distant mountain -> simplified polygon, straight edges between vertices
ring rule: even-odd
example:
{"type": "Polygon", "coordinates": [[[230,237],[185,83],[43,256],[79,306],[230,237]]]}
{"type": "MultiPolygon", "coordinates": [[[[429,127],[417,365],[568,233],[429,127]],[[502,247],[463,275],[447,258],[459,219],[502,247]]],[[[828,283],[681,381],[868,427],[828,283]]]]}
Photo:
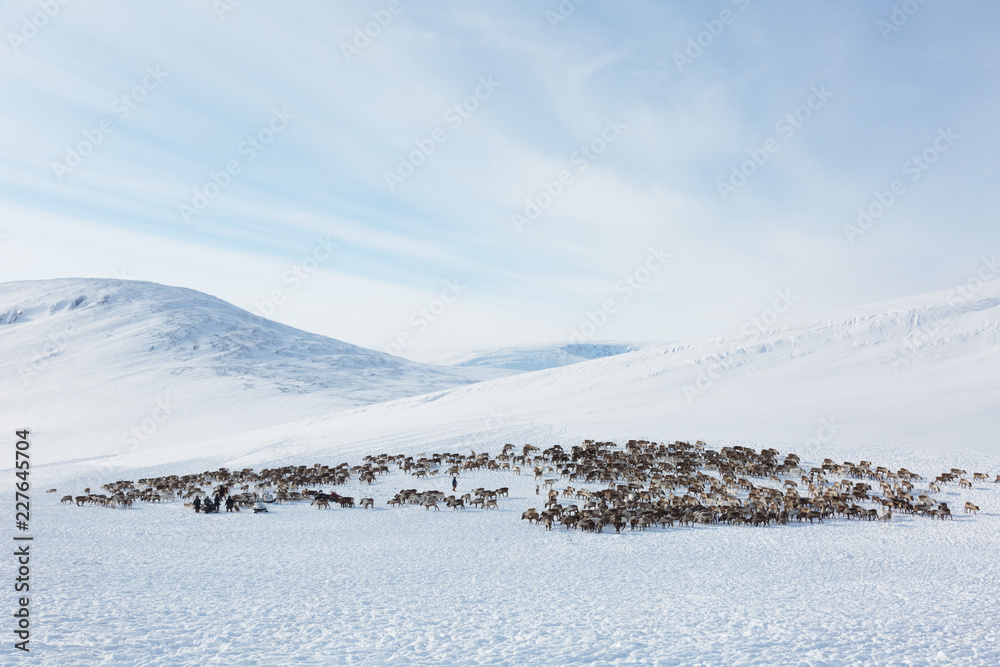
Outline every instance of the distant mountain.
{"type": "Polygon", "coordinates": [[[434,355],[426,358],[437,364],[460,367],[473,367],[503,369],[522,371],[533,371],[564,366],[585,361],[631,352],[643,348],[638,344],[632,344],[608,342],[574,343],[526,346],[518,346],[450,352],[434,355]]]}

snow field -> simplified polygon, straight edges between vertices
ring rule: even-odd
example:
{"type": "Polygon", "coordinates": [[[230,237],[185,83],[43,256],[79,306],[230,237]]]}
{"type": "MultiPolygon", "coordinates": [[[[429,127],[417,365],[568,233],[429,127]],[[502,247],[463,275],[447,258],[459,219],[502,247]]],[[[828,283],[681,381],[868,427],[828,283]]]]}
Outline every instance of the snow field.
{"type": "MultiPolygon", "coordinates": [[[[953,522],[897,515],[890,524],[841,519],[763,528],[719,526],[593,534],[531,526],[518,518],[526,507],[543,507],[533,476],[472,470],[460,476],[458,494],[478,487],[511,489],[497,511],[386,507],[385,502],[401,488],[450,490],[450,476],[421,480],[394,470],[370,486],[353,483],[335,488],[340,494],[376,498],[376,510],[318,510],[304,502],[272,505],[269,514],[196,515],[178,502],[119,510],[58,504],[64,490],[38,499],[36,651],[44,665],[109,664],[601,664],[998,664],[1000,656],[994,610],[1000,607],[1000,489],[989,483],[962,492],[952,483],[934,496],[956,508],[953,522]],[[975,519],[960,512],[966,499],[984,510],[975,519]]],[[[946,470],[953,461],[941,459],[934,468],[907,466],[925,476],[946,470]]]]}
{"type": "MultiPolygon", "coordinates": [[[[543,508],[533,477],[480,471],[462,475],[458,492],[510,486],[497,511],[385,507],[385,501],[402,488],[449,490],[450,477],[421,480],[396,472],[370,487],[337,487],[338,494],[376,498],[376,510],[319,510],[304,503],[276,507],[268,514],[197,515],[176,503],[122,510],[60,505],[58,497],[112,481],[229,468],[358,463],[365,454],[485,450],[497,454],[505,442],[569,448],[584,440],[704,440],[714,449],[736,445],[798,453],[806,470],[827,458],[912,470],[928,479],[951,468],[998,474],[1000,280],[957,303],[945,292],[871,306],[766,331],[678,343],[509,377],[482,367],[445,369],[415,364],[261,320],[207,295],[144,283],[68,280],[0,285],[3,432],[31,428],[33,465],[32,658],[42,665],[614,664],[999,665],[995,610],[1000,608],[1000,485],[978,483],[968,492],[952,484],[932,496],[953,508],[953,522],[897,515],[890,524],[842,520],[764,527],[704,526],[592,534],[533,526],[518,519],[526,507],[543,508]],[[983,508],[975,519],[961,513],[966,499],[983,508]]],[[[549,363],[539,350],[507,350],[492,359],[549,363]]]]}

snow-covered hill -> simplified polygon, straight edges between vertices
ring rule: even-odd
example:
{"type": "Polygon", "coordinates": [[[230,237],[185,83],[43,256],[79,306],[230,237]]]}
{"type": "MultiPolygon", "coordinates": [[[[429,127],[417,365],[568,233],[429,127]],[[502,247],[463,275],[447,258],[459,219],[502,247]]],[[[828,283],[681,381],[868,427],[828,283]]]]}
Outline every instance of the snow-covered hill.
{"type": "Polygon", "coordinates": [[[453,387],[488,377],[488,371],[432,367],[289,327],[252,314],[216,298],[193,290],[133,281],[89,279],[63,279],[0,284],[0,397],[6,414],[42,429],[51,429],[69,443],[60,448],[68,458],[117,453],[155,442],[192,442],[344,409],[453,387]]]}
{"type": "Polygon", "coordinates": [[[940,292],[841,312],[765,331],[758,330],[657,347],[473,383],[470,376],[491,369],[427,366],[298,331],[257,317],[202,293],[150,284],[113,281],[61,280],[0,285],[0,348],[4,381],[0,396],[7,414],[52,436],[43,459],[52,462],[87,458],[117,465],[147,465],[201,459],[265,462],[328,452],[337,457],[388,449],[419,451],[460,446],[495,448],[506,442],[558,441],[575,445],[581,438],[692,438],[787,448],[878,445],[915,450],[1000,452],[996,426],[1000,420],[1000,282],[981,284],[974,290],[940,292]]]}
{"type": "Polygon", "coordinates": [[[640,349],[645,346],[636,344],[609,342],[588,342],[522,346],[442,352],[424,355],[420,360],[435,364],[462,367],[478,367],[525,371],[532,371],[548,369],[600,358],[622,354],[640,349]]]}
{"type": "Polygon", "coordinates": [[[32,648],[44,664],[329,664],[331,656],[361,664],[998,664],[994,611],[999,603],[1000,484],[947,485],[934,496],[956,508],[952,522],[899,514],[890,523],[846,519],[763,527],[711,525],[586,533],[519,522],[523,510],[543,504],[534,477],[501,470],[462,470],[458,489],[510,487],[497,510],[439,511],[386,505],[399,488],[447,489],[448,476],[419,479],[395,470],[367,485],[354,478],[337,490],[374,499],[374,509],[316,510],[304,502],[277,505],[268,513],[195,514],[178,503],[137,504],[131,511],[60,503],[58,497],[116,480],[226,468],[356,463],[366,454],[500,450],[503,443],[575,446],[583,439],[705,439],[713,449],[731,443],[798,453],[807,469],[828,456],[932,475],[953,467],[1000,474],[1000,281],[967,293],[944,292],[870,306],[781,327],[662,346],[474,383],[458,374],[490,370],[422,366],[261,320],[204,294],[156,285],[99,281],[0,284],[0,421],[5,432],[31,428],[32,532],[42,550],[32,552],[32,648]],[[957,511],[966,501],[982,507],[977,517],[957,511]]]}
{"type": "MultiPolygon", "coordinates": [[[[284,432],[294,432],[301,447],[312,450],[361,452],[395,447],[444,448],[465,444],[494,449],[506,442],[557,441],[576,445],[580,439],[687,438],[818,452],[870,446],[944,454],[973,450],[990,455],[1000,455],[1000,282],[990,282],[971,292],[944,291],[845,311],[767,331],[747,332],[647,349],[551,369],[515,375],[424,396],[412,397],[334,414],[306,423],[248,435],[244,442],[270,443],[284,432]]],[[[244,448],[220,441],[211,446],[236,455],[244,448]]]]}

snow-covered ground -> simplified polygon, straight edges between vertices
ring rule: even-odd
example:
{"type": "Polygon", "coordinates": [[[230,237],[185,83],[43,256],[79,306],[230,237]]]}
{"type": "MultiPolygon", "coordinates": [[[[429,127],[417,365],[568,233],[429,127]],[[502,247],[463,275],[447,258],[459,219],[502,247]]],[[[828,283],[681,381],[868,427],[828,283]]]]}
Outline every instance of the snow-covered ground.
{"type": "MultiPolygon", "coordinates": [[[[461,478],[461,488],[511,486],[498,512],[386,508],[385,499],[401,488],[444,488],[445,479],[421,482],[397,472],[372,486],[377,511],[282,506],[267,515],[195,515],[177,503],[120,510],[59,505],[59,496],[115,480],[213,469],[359,462],[366,454],[483,450],[498,453],[504,443],[574,446],[584,439],[706,440],[712,448],[736,444],[798,453],[807,462],[861,459],[930,475],[955,467],[1000,475],[1000,281],[979,285],[975,291],[924,295],[782,326],[639,350],[511,376],[483,366],[445,367],[415,363],[268,322],[199,292],[142,283],[70,280],[0,284],[0,435],[31,428],[34,502],[33,627],[39,664],[415,664],[654,662],[669,664],[1000,664],[994,610],[1000,607],[1000,485],[978,483],[970,492],[949,485],[940,496],[957,510],[954,522],[900,516],[889,524],[848,521],[756,528],[717,526],[600,534],[545,530],[518,520],[525,507],[539,506],[532,478],[480,471],[461,478]],[[984,510],[974,519],[959,512],[966,498],[984,510]]],[[[0,489],[10,492],[14,470],[5,468],[0,489]]]]}
{"type": "MultiPolygon", "coordinates": [[[[496,472],[465,473],[458,492],[478,486],[512,488],[498,511],[427,511],[415,506],[388,508],[385,500],[401,488],[447,488],[447,478],[423,481],[395,471],[372,486],[337,490],[376,498],[376,508],[319,510],[304,503],[273,506],[269,514],[196,515],[178,502],[121,510],[60,505],[52,494],[38,501],[36,655],[44,665],[119,664],[578,664],[633,663],[728,665],[751,664],[833,664],[992,665],[1000,663],[1000,628],[994,618],[1000,603],[1000,488],[982,484],[961,493],[953,483],[936,496],[957,508],[968,498],[984,510],[977,518],[958,513],[952,522],[898,515],[890,524],[841,519],[763,528],[704,526],[587,534],[555,527],[551,533],[518,518],[526,507],[541,507],[532,477],[496,472]]],[[[874,458],[891,465],[906,458],[874,458]]]]}

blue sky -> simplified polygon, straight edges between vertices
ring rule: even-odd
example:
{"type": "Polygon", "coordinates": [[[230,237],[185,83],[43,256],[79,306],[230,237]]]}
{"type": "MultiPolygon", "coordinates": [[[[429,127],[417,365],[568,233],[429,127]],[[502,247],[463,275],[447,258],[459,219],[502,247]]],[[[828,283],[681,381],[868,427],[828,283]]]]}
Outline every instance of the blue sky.
{"type": "Polygon", "coordinates": [[[994,39],[1000,6],[989,2],[596,2],[445,2],[267,3],[252,1],[142,3],[4,2],[0,123],[0,281],[75,276],[136,278],[199,289],[290,324],[381,350],[403,337],[400,353],[415,356],[434,348],[564,341],[585,322],[590,339],[668,341],[737,330],[768,307],[782,289],[796,295],[788,319],[952,286],[966,281],[1000,244],[996,219],[1000,45],[994,39]],[[874,215],[856,228],[859,208],[874,215]],[[651,251],[671,256],[649,265],[651,251]]]}

